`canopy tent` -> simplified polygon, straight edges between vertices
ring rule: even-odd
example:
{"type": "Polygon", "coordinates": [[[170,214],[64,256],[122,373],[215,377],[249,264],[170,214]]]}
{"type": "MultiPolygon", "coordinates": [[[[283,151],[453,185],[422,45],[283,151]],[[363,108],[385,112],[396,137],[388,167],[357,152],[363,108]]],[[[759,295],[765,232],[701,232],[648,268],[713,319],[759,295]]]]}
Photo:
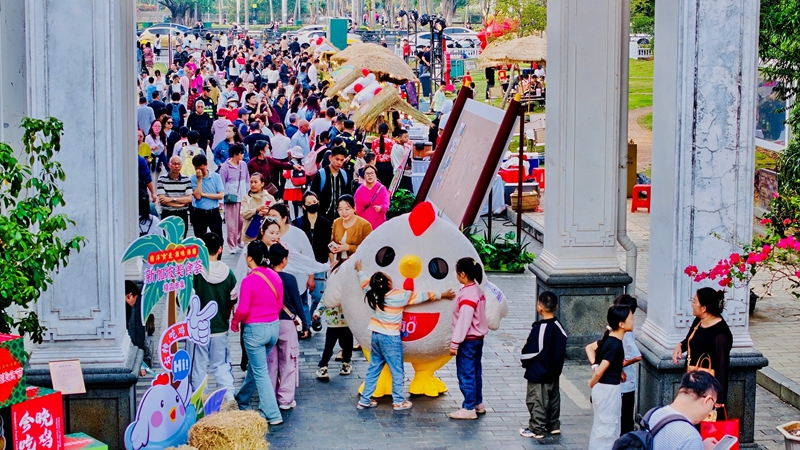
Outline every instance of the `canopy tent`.
{"type": "Polygon", "coordinates": [[[429,118],[416,109],[399,96],[399,92],[395,86],[387,85],[373,98],[358,109],[352,117],[357,127],[370,132],[377,132],[378,125],[381,123],[381,118],[383,114],[391,110],[397,110],[398,112],[410,115],[412,119],[428,127],[432,127],[433,125],[429,118]]]}
{"type": "Polygon", "coordinates": [[[414,73],[406,62],[399,56],[390,50],[377,44],[367,43],[355,44],[334,55],[330,58],[332,62],[339,64],[346,64],[351,65],[357,68],[365,68],[376,74],[378,81],[388,81],[397,84],[402,84],[408,81],[416,78],[414,73]]]}
{"type": "Polygon", "coordinates": [[[489,67],[503,64],[532,63],[545,62],[547,51],[546,39],[539,36],[533,35],[526,37],[503,41],[494,41],[480,54],[479,61],[482,67],[489,67]]]}

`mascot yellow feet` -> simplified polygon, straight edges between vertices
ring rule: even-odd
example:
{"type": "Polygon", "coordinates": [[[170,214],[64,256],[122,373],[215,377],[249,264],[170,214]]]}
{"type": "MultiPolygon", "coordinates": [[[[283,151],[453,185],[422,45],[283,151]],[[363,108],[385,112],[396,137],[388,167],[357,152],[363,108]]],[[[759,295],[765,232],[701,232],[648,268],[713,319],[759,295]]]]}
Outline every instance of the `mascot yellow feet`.
{"type": "Polygon", "coordinates": [[[429,362],[411,362],[415,370],[415,375],[409,386],[409,392],[413,395],[424,395],[430,397],[436,397],[443,393],[447,392],[447,387],[444,382],[434,376],[434,372],[442,367],[452,358],[449,354],[429,362]]]}

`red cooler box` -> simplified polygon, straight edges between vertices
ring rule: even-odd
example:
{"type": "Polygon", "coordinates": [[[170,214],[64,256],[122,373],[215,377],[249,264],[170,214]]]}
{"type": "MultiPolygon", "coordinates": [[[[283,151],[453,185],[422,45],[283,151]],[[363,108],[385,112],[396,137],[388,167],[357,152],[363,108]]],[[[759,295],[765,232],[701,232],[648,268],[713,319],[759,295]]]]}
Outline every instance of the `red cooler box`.
{"type": "Polygon", "coordinates": [[[0,409],[0,416],[3,422],[3,435],[0,439],[0,450],[36,449],[59,450],[64,450],[64,428],[62,396],[60,392],[51,389],[28,386],[26,390],[28,400],[0,409]]]}

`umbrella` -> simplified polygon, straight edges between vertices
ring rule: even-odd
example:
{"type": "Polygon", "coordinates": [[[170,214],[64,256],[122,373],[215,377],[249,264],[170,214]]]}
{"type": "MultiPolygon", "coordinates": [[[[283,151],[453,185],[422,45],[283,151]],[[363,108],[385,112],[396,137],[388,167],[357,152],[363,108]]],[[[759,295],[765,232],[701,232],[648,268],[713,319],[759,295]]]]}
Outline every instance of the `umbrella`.
{"type": "Polygon", "coordinates": [[[373,98],[368,102],[361,106],[353,115],[353,120],[356,124],[358,128],[373,132],[377,131],[377,127],[381,122],[381,118],[387,111],[396,110],[402,113],[408,114],[415,120],[429,127],[434,126],[430,119],[420,112],[399,96],[397,88],[391,85],[387,85],[373,98]]]}
{"type": "Polygon", "coordinates": [[[367,43],[353,45],[331,57],[331,61],[340,64],[346,63],[357,68],[365,68],[376,74],[378,80],[383,81],[389,81],[396,84],[401,84],[416,78],[413,72],[406,62],[399,56],[390,50],[377,44],[367,43]]]}
{"type": "Polygon", "coordinates": [[[486,67],[505,64],[541,62],[545,62],[547,50],[546,39],[535,35],[500,42],[496,41],[491,44],[480,54],[479,58],[481,66],[486,67]]]}

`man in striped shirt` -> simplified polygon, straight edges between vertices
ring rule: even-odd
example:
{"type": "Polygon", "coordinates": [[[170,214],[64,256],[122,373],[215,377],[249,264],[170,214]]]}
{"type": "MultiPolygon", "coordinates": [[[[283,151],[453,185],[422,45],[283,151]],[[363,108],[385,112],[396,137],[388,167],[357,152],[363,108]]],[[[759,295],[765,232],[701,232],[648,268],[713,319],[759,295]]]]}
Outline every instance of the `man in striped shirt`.
{"type": "Polygon", "coordinates": [[[189,223],[189,206],[192,201],[192,188],[191,181],[188,177],[181,174],[182,164],[182,159],[178,156],[173,156],[169,161],[169,172],[159,177],[157,181],[157,194],[159,202],[162,207],[162,219],[172,216],[177,216],[182,218],[185,224],[184,233],[185,239],[189,223]]]}

